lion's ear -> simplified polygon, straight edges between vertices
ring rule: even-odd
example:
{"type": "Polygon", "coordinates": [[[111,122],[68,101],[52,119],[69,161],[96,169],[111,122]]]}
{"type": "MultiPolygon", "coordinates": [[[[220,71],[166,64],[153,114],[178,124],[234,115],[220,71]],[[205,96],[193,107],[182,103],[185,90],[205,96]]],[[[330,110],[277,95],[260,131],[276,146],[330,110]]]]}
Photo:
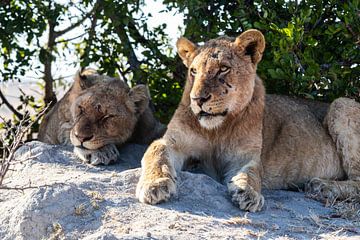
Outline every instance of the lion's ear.
{"type": "Polygon", "coordinates": [[[78,70],[74,78],[74,91],[80,91],[85,89],[91,86],[92,84],[90,80],[89,81],[88,76],[98,74],[96,70],[89,68],[83,68],[79,70],[78,70]]]}
{"type": "Polygon", "coordinates": [[[186,67],[189,67],[192,61],[192,55],[195,51],[197,48],[196,44],[192,43],[191,41],[184,37],[182,37],[178,39],[176,44],[177,50],[178,53],[183,62],[186,67]]]}
{"type": "Polygon", "coordinates": [[[251,29],[244,32],[236,38],[235,43],[234,41],[235,46],[239,51],[244,52],[246,56],[247,55],[251,56],[252,61],[255,65],[256,64],[261,60],[265,47],[265,39],[262,33],[259,31],[255,29],[251,29]]]}
{"type": "Polygon", "coordinates": [[[136,107],[136,113],[140,115],[141,114],[143,113],[148,106],[149,104],[150,99],[150,95],[149,90],[147,86],[142,84],[140,84],[130,89],[129,94],[130,100],[134,102],[136,107]]]}

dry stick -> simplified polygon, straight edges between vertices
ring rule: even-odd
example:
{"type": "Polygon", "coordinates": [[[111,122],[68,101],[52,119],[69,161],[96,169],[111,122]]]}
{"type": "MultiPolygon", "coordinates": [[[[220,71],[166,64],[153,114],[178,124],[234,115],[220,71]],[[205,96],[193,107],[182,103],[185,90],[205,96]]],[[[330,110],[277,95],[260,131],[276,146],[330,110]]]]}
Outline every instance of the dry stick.
{"type": "Polygon", "coordinates": [[[0,88],[0,98],[5,105],[6,105],[8,109],[12,111],[19,119],[23,119],[24,116],[13,107],[8,101],[2,92],[0,88]]]}
{"type": "MultiPolygon", "coordinates": [[[[43,187],[53,187],[53,185],[46,184],[34,186],[31,186],[31,182],[30,185],[25,187],[14,187],[0,186],[0,190],[13,190],[17,191],[24,192],[24,190],[33,189],[37,189],[43,187]]],[[[53,184],[61,184],[66,185],[63,183],[56,183],[56,182],[53,184]]]]}
{"type": "MultiPolygon", "coordinates": [[[[28,131],[29,131],[33,124],[39,120],[46,111],[48,107],[45,107],[37,116],[33,122],[29,117],[29,114],[25,114],[24,118],[20,121],[18,126],[17,127],[15,132],[11,132],[11,134],[14,138],[12,143],[11,143],[9,147],[4,140],[3,142],[4,146],[3,151],[3,159],[1,160],[0,173],[0,187],[1,187],[6,174],[8,171],[12,161],[13,161],[15,156],[15,152],[18,148],[23,142],[23,138],[28,131]],[[9,154],[10,155],[6,156],[5,152],[6,150],[9,154]]],[[[0,118],[4,120],[1,116],[0,117],[0,118]]]]}

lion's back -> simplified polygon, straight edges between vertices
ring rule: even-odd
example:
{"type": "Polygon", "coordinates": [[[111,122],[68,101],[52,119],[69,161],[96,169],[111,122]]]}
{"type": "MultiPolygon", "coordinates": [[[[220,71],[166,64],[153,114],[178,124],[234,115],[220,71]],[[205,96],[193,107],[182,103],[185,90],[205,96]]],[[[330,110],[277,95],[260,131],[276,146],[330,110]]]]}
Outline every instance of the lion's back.
{"type": "Polygon", "coordinates": [[[68,136],[71,128],[71,114],[69,110],[71,105],[71,103],[68,98],[68,92],[60,101],[56,103],[52,109],[45,115],[40,125],[39,129],[38,140],[46,143],[53,144],[69,144],[70,140],[68,136]]]}
{"type": "Polygon", "coordinates": [[[264,118],[262,158],[264,169],[264,186],[270,188],[282,188],[300,187],[306,182],[314,177],[332,176],[338,178],[343,176],[338,155],[337,156],[335,145],[321,122],[326,113],[328,105],[304,100],[299,100],[283,96],[271,95],[267,95],[264,118]]]}

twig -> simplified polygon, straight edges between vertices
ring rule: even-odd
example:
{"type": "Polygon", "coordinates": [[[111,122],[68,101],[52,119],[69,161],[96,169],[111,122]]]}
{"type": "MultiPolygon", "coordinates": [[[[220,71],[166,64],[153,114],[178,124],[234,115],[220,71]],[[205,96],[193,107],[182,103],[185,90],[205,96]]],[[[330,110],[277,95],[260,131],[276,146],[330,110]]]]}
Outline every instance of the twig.
{"type": "Polygon", "coordinates": [[[45,184],[43,185],[34,186],[18,187],[14,187],[0,186],[0,189],[7,190],[14,190],[23,192],[24,190],[31,189],[35,189],[43,187],[51,187],[52,185],[45,184]]]}
{"type": "Polygon", "coordinates": [[[31,120],[28,113],[24,115],[24,118],[20,120],[15,132],[10,127],[10,131],[12,138],[13,138],[11,143],[9,144],[4,141],[1,143],[3,143],[3,147],[2,158],[0,164],[0,187],[2,187],[3,181],[8,171],[11,164],[15,157],[15,152],[20,146],[23,142],[23,139],[25,135],[30,129],[33,125],[34,123],[38,122],[38,121],[47,110],[48,107],[45,107],[36,117],[34,121],[31,121],[31,120]]]}
{"type": "Polygon", "coordinates": [[[83,33],[77,36],[67,39],[63,39],[56,41],[55,40],[55,44],[66,42],[68,42],[79,38],[82,37],[88,33],[86,32],[83,33]]]}
{"type": "Polygon", "coordinates": [[[94,5],[93,9],[89,12],[82,18],[77,22],[64,29],[60,31],[55,31],[54,36],[55,34],[55,38],[56,38],[74,29],[79,26],[94,13],[97,9],[99,5],[99,1],[97,1],[94,5]]]}
{"type": "Polygon", "coordinates": [[[125,71],[121,70],[125,68],[124,67],[122,63],[120,61],[120,65],[118,64],[116,64],[118,70],[123,79],[124,82],[128,83],[128,79],[127,79],[126,75],[130,70],[130,68],[127,68],[125,71]]]}
{"type": "MultiPolygon", "coordinates": [[[[24,160],[18,160],[14,162],[11,162],[9,163],[10,165],[23,164],[23,163],[34,159],[41,155],[41,153],[40,153],[38,154],[37,154],[33,156],[31,156],[24,160]]],[[[10,168],[9,170],[11,170],[10,168]]]]}
{"type": "MultiPolygon", "coordinates": [[[[90,30],[89,28],[88,35],[88,39],[83,55],[81,57],[82,59],[88,56],[90,51],[90,46],[91,46],[96,33],[95,30],[95,29],[97,26],[97,19],[96,12],[94,12],[92,16],[90,30]]],[[[99,9],[101,8],[99,5],[99,9]]]]}
{"type": "Polygon", "coordinates": [[[19,112],[11,105],[3,94],[0,88],[0,97],[2,101],[8,108],[10,110],[20,119],[23,119],[24,115],[19,112]]]}

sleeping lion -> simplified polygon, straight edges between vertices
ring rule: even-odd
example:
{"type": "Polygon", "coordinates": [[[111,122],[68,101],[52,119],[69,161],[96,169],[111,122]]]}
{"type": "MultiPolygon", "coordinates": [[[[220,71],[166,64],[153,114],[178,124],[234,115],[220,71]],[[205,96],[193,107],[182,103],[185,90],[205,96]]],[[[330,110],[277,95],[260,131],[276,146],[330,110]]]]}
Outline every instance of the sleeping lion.
{"type": "Polygon", "coordinates": [[[265,46],[264,36],[258,30],[247,30],[236,38],[222,37],[208,41],[203,46],[199,46],[184,38],[180,38],[177,42],[178,53],[188,69],[187,81],[181,101],[169,124],[164,136],[150,145],[142,160],[142,173],[135,193],[141,202],[153,204],[168,200],[176,191],[177,172],[183,168],[189,159],[198,159],[206,173],[226,185],[233,203],[241,209],[253,212],[261,210],[264,203],[264,198],[261,193],[261,188],[276,189],[290,189],[303,187],[317,199],[343,199],[360,194],[360,104],[351,99],[341,98],[334,101],[329,107],[319,104],[273,95],[266,96],[262,81],[256,74],[256,68],[262,57],[265,46]]]}
{"type": "Polygon", "coordinates": [[[39,140],[51,144],[72,144],[74,147],[74,152],[82,161],[96,165],[101,163],[107,165],[109,162],[117,160],[119,154],[117,148],[126,143],[148,144],[155,139],[161,137],[166,128],[156,120],[149,106],[150,96],[146,85],[138,85],[130,89],[125,82],[117,78],[112,78],[104,75],[100,75],[95,71],[91,69],[86,69],[85,71],[77,73],[73,85],[65,95],[44,118],[40,126],[39,135],[39,140]]]}

